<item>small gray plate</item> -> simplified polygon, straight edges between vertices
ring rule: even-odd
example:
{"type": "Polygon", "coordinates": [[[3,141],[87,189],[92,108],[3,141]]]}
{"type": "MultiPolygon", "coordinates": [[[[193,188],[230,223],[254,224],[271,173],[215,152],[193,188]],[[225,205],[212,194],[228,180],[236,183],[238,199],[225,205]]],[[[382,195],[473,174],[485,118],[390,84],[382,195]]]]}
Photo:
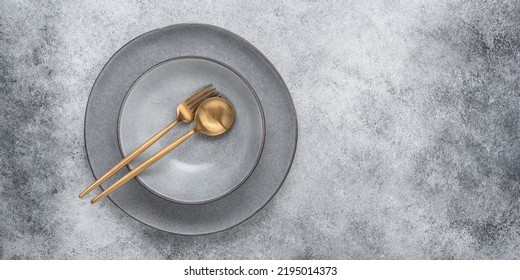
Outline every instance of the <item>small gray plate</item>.
{"type": "MultiPolygon", "coordinates": [[[[127,155],[175,119],[177,105],[204,86],[210,83],[233,105],[235,112],[235,122],[229,131],[218,137],[209,137],[199,133],[192,137],[166,156],[136,177],[141,184],[159,196],[176,202],[193,204],[210,202],[228,194],[238,187],[252,172],[260,157],[264,140],[264,121],[261,106],[254,92],[245,80],[223,63],[206,58],[194,57],[183,57],[169,60],[156,65],[142,75],[129,90],[121,108],[119,120],[119,141],[123,156],[127,155]]],[[[181,123],[130,164],[131,170],[183,134],[194,127],[194,122],[188,125],[181,123]]]]}
{"type": "MultiPolygon", "coordinates": [[[[292,99],[284,82],[272,64],[252,45],[240,37],[222,28],[201,24],[178,24],[148,32],[134,39],[117,51],[104,67],[95,81],[88,100],[85,119],[85,142],[88,159],[94,176],[99,177],[122,159],[117,138],[118,115],[126,94],[132,85],[142,74],[155,65],[173,58],[187,56],[207,57],[224,62],[246,79],[257,95],[264,113],[265,123],[265,140],[263,150],[257,165],[247,180],[234,191],[218,200],[202,204],[183,204],[164,199],[147,190],[136,180],[132,180],[108,196],[118,207],[135,219],[153,227],[169,232],[189,235],[204,234],[225,230],[242,222],[252,216],[269,202],[281,186],[291,166],[296,149],[297,139],[297,119],[292,99]]],[[[117,174],[102,184],[102,188],[109,186],[124,174],[117,174]]]]}

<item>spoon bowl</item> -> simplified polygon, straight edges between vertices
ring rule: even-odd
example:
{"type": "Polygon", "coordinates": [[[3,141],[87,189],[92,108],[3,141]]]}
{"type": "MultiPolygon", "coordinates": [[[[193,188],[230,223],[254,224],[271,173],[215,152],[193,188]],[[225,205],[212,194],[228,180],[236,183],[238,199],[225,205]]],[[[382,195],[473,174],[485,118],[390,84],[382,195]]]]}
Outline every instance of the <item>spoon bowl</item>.
{"type": "Polygon", "coordinates": [[[234,122],[235,115],[233,107],[229,102],[222,98],[216,97],[212,97],[201,103],[195,115],[195,120],[196,124],[194,129],[196,132],[200,132],[208,136],[217,136],[224,133],[230,129],[234,122]]]}

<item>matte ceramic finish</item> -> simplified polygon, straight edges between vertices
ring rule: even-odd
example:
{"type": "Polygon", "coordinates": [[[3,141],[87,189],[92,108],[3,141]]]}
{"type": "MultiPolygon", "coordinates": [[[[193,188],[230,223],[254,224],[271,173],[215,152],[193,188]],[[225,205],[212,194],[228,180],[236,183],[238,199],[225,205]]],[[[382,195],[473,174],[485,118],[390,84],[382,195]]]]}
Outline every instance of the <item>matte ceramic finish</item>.
{"type": "MultiPolygon", "coordinates": [[[[164,198],[183,203],[204,203],[220,198],[234,190],[249,176],[259,159],[264,141],[264,122],[261,107],[254,92],[241,77],[223,64],[203,58],[194,58],[190,57],[168,60],[152,68],[137,80],[127,94],[122,106],[119,121],[119,140],[122,153],[125,157],[175,119],[177,105],[204,86],[211,83],[233,106],[235,111],[235,122],[229,131],[217,137],[210,137],[199,133],[195,135],[136,177],[138,180],[151,191],[164,198]]],[[[181,123],[131,163],[128,166],[132,169],[195,126],[193,122],[189,124],[181,123]]]]}
{"type": "MultiPolygon", "coordinates": [[[[275,194],[283,182],[291,165],[296,147],[297,133],[297,121],[294,107],[289,91],[273,65],[253,46],[243,39],[228,31],[214,26],[195,24],[183,24],[170,26],[143,34],[120,49],[106,64],[93,86],[87,107],[85,122],[85,137],[87,153],[94,174],[97,178],[121,159],[117,138],[117,129],[118,113],[126,93],[137,78],[154,65],[172,58],[184,56],[198,56],[209,57],[225,63],[241,74],[250,84],[257,94],[264,112],[266,130],[264,148],[257,166],[248,179],[237,189],[221,199],[206,204],[184,204],[172,202],[159,197],[142,187],[135,179],[109,196],[114,203],[131,216],[144,223],[165,231],[183,234],[204,234],[223,230],[238,224],[250,217],[264,206],[275,194]]],[[[103,189],[119,178],[120,174],[102,185],[103,189]]]]}

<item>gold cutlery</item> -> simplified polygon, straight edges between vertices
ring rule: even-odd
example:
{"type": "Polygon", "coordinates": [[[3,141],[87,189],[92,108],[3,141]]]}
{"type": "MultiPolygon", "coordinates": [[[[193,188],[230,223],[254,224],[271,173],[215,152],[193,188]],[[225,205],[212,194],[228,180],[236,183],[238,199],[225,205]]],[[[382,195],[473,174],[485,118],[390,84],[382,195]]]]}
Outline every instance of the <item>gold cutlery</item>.
{"type": "Polygon", "coordinates": [[[189,122],[193,121],[197,109],[202,102],[212,97],[218,96],[218,93],[211,83],[181,103],[177,108],[177,118],[170,124],[144,143],[142,144],[130,154],[113,167],[80,194],[79,197],[82,198],[125,166],[141,154],[180,122],[190,123],[189,122]]]}
{"type": "Polygon", "coordinates": [[[200,132],[208,136],[217,136],[226,132],[234,124],[235,113],[231,104],[224,99],[219,97],[213,97],[207,99],[200,104],[195,114],[195,128],[184,135],[164,148],[132,170],[92,200],[91,203],[95,203],[111,193],[136,176],[170,152],[194,134],[200,132]]]}

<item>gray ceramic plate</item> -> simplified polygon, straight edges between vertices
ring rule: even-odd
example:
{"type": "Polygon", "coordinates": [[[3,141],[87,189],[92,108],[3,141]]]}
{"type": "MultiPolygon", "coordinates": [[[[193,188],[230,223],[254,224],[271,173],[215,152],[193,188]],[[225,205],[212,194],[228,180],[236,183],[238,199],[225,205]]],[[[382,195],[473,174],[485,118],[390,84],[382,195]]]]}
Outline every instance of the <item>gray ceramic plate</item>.
{"type": "MultiPolygon", "coordinates": [[[[259,211],[275,194],[283,182],[290,168],[296,148],[297,138],[297,121],[294,106],[289,92],[281,77],[273,66],[255,47],[235,34],[215,26],[196,24],[181,24],[158,29],[141,35],[124,46],[108,61],[96,80],[91,92],[86,110],[85,125],[85,146],[94,177],[98,177],[122,159],[117,138],[117,127],[119,111],[126,94],[132,85],[145,71],[162,62],[176,57],[189,56],[208,57],[222,62],[239,72],[255,91],[262,106],[265,119],[265,141],[263,151],[256,167],[247,180],[238,188],[223,198],[205,204],[183,204],[170,201],[153,194],[133,179],[108,197],[119,207],[137,220],[156,228],[169,232],[193,235],[220,231],[241,223],[259,211]]],[[[122,176],[119,174],[102,185],[103,189],[122,176]]]]}
{"type": "MultiPolygon", "coordinates": [[[[232,103],[235,110],[235,121],[231,129],[220,137],[209,137],[199,133],[194,136],[156,163],[140,174],[137,178],[142,185],[163,198],[182,203],[206,203],[220,198],[228,194],[245,181],[256,165],[261,153],[264,140],[264,121],[261,106],[253,90],[240,75],[221,62],[199,57],[180,57],[163,62],[144,73],[134,84],[129,91],[122,105],[119,120],[119,141],[123,156],[127,155],[175,119],[176,106],[193,93],[210,83],[228,100],[232,103]]],[[[192,128],[194,123],[187,125],[181,123],[128,166],[132,169],[192,128]]]]}

